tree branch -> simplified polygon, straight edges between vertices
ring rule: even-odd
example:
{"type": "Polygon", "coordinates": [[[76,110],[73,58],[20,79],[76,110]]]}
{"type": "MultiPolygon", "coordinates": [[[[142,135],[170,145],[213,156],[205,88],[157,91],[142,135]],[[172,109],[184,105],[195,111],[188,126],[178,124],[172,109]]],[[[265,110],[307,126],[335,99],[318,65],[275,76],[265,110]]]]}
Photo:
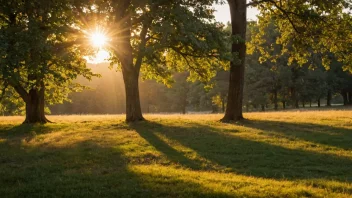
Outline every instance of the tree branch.
{"type": "Polygon", "coordinates": [[[13,79],[11,79],[13,78],[9,79],[9,86],[10,84],[21,97],[25,102],[28,102],[28,98],[29,99],[27,91],[17,82],[13,79]]]}
{"type": "Polygon", "coordinates": [[[256,6],[262,3],[268,2],[271,0],[258,0],[256,1],[252,1],[246,4],[246,7],[255,6],[256,6]]]}
{"type": "Polygon", "coordinates": [[[141,42],[139,46],[139,50],[135,65],[136,70],[139,71],[141,67],[142,61],[145,53],[145,49],[147,41],[147,35],[149,27],[150,22],[144,24],[142,28],[140,35],[141,42]]]}
{"type": "Polygon", "coordinates": [[[266,0],[266,2],[270,2],[270,3],[274,4],[274,6],[284,14],[288,20],[295,31],[300,34],[302,32],[300,31],[299,31],[297,27],[291,18],[289,14],[289,13],[297,15],[296,13],[286,11],[286,10],[281,7],[283,6],[279,6],[274,0],[266,0]]]}
{"type": "Polygon", "coordinates": [[[186,55],[184,54],[176,48],[172,47],[171,49],[175,51],[177,53],[181,55],[186,62],[189,68],[190,68],[197,73],[200,77],[205,78],[205,75],[204,77],[203,73],[200,72],[191,65],[186,55]]]}

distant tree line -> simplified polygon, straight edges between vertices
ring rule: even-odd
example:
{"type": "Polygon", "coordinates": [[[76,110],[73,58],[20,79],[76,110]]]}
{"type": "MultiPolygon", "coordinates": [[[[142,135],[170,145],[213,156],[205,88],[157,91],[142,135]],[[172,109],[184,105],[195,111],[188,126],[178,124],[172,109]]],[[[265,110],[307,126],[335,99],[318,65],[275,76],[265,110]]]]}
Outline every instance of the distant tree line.
{"type": "MultiPolygon", "coordinates": [[[[342,65],[333,54],[329,54],[330,63],[328,70],[319,59],[317,53],[312,53],[312,60],[302,66],[294,62],[290,63],[287,55],[281,54],[280,47],[276,42],[279,33],[273,23],[266,28],[266,33],[264,37],[258,37],[259,24],[250,21],[247,38],[248,52],[246,63],[243,107],[244,111],[264,111],[268,109],[275,110],[291,108],[331,106],[333,102],[345,105],[352,105],[352,74],[344,71],[342,65]]],[[[199,112],[224,112],[227,105],[229,72],[224,70],[219,70],[211,81],[206,84],[198,80],[192,81],[191,77],[189,72],[172,72],[173,81],[167,86],[154,80],[144,80],[139,82],[142,113],[176,113],[199,112]]],[[[91,88],[78,93],[72,93],[68,96],[70,101],[63,104],[52,105],[46,110],[54,114],[114,114],[125,113],[126,105],[122,74],[118,72],[111,72],[106,63],[97,65],[90,65],[94,73],[102,74],[102,78],[90,82],[81,77],[76,81],[91,88]]],[[[3,100],[0,110],[2,115],[14,115],[24,113],[24,104],[17,95],[14,100],[3,100]]]]}
{"type": "Polygon", "coordinates": [[[344,105],[352,104],[352,74],[343,70],[343,63],[339,62],[335,54],[326,52],[324,53],[311,50],[309,53],[309,58],[301,65],[298,60],[292,60],[289,55],[290,51],[294,51],[293,46],[289,47],[287,51],[283,52],[282,44],[278,44],[277,40],[281,37],[280,32],[273,20],[269,24],[263,26],[254,22],[249,23],[248,42],[248,53],[246,65],[244,96],[244,103],[247,108],[251,105],[255,107],[259,106],[263,111],[271,103],[277,111],[280,105],[284,109],[288,106],[295,108],[304,107],[307,105],[312,106],[313,103],[320,107],[323,99],[326,103],[326,106],[331,106],[333,96],[339,96],[343,100],[344,105]],[[326,58],[328,62],[328,66],[324,65],[322,57],[326,58]],[[266,34],[261,34],[262,30],[266,34]]]}
{"type": "Polygon", "coordinates": [[[326,98],[328,106],[335,94],[341,95],[345,105],[351,103],[350,74],[342,72],[352,71],[351,34],[351,2],[346,0],[324,1],[278,0],[227,0],[231,14],[230,31],[226,31],[225,26],[215,20],[212,4],[226,2],[222,0],[189,0],[167,1],[163,0],[143,1],[138,0],[72,1],[39,0],[35,1],[25,0],[21,1],[9,1],[0,5],[0,89],[1,111],[5,114],[17,114],[25,111],[26,118],[24,123],[45,123],[50,121],[44,115],[49,112],[76,113],[115,113],[124,108],[127,123],[143,120],[142,108],[144,112],[198,111],[209,109],[214,112],[226,110],[222,122],[243,120],[242,109],[261,106],[262,111],[272,103],[277,110],[280,103],[284,107],[316,102],[320,104],[322,98],[326,98]],[[116,78],[110,83],[98,83],[90,90],[73,94],[69,93],[82,91],[88,83],[82,83],[80,77],[89,80],[99,76],[88,67],[84,57],[93,54],[95,50],[88,40],[89,32],[98,27],[103,27],[110,39],[107,48],[111,55],[109,62],[111,67],[120,71],[124,78],[116,78]],[[258,23],[246,23],[246,11],[249,6],[259,8],[258,23]],[[154,84],[152,80],[161,83],[170,88],[154,84]],[[125,102],[120,102],[120,98],[124,98],[125,102]]]}
{"type": "MultiPolygon", "coordinates": [[[[326,70],[322,67],[312,70],[306,67],[277,65],[274,69],[272,65],[259,63],[254,55],[249,55],[248,60],[246,65],[244,97],[244,105],[243,107],[245,111],[258,111],[288,109],[297,108],[330,106],[334,103],[337,104],[352,105],[352,77],[349,73],[343,72],[338,62],[334,63],[330,70],[326,70]]],[[[227,102],[228,71],[220,71],[213,80],[210,88],[198,81],[194,82],[187,81],[188,72],[174,74],[175,81],[170,88],[153,80],[148,80],[140,82],[140,92],[142,112],[147,113],[177,113],[200,112],[224,112],[227,102]]],[[[102,83],[96,85],[96,89],[86,90],[81,93],[74,93],[70,95],[71,103],[67,102],[62,105],[57,105],[50,108],[53,114],[119,114],[125,113],[125,109],[124,92],[122,84],[122,76],[118,73],[112,73],[107,70],[102,74],[103,78],[95,81],[102,83]],[[117,82],[111,85],[111,81],[117,82]],[[117,87],[111,87],[113,85],[117,87]]]]}

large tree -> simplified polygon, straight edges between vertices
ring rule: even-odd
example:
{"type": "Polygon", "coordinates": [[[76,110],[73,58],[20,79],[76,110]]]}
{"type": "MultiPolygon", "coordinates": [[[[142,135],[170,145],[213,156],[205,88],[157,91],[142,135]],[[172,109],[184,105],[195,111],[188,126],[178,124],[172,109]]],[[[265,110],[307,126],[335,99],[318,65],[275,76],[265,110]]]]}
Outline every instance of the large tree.
{"type": "Polygon", "coordinates": [[[4,94],[7,91],[15,91],[25,103],[26,115],[25,123],[44,123],[48,122],[45,116],[45,104],[62,102],[70,91],[80,89],[80,85],[74,83],[71,81],[81,74],[88,79],[95,75],[86,67],[86,62],[82,57],[84,50],[79,43],[83,40],[76,22],[77,17],[74,13],[74,6],[70,0],[39,0],[35,1],[27,0],[20,1],[16,0],[10,0],[0,4],[0,85],[4,94]]]}
{"type": "MultiPolygon", "coordinates": [[[[246,12],[247,6],[253,6],[259,8],[262,19],[259,23],[263,26],[268,25],[275,18],[281,35],[277,42],[283,45],[282,51],[286,52],[289,47],[293,50],[289,52],[289,63],[296,62],[300,65],[306,64],[310,59],[312,51],[325,53],[329,51],[335,53],[339,60],[345,63],[344,68],[352,70],[350,63],[352,59],[352,55],[348,52],[351,48],[351,17],[348,12],[351,6],[348,0],[333,0],[329,1],[323,0],[313,0],[309,1],[297,0],[253,0],[248,3],[244,0],[227,0],[229,5],[231,14],[232,34],[238,38],[233,44],[232,48],[232,52],[238,55],[239,61],[231,62],[228,103],[223,121],[237,121],[243,119],[242,108],[244,77],[244,68],[246,53],[245,36],[246,38],[246,12]]],[[[322,57],[325,67],[329,67],[329,61],[328,57],[322,57]]]]}
{"type": "Polygon", "coordinates": [[[97,2],[97,13],[104,13],[109,15],[105,17],[112,39],[112,43],[110,49],[113,55],[111,59],[112,64],[118,64],[122,71],[124,80],[126,96],[126,122],[132,122],[144,119],[141,111],[138,82],[141,73],[143,78],[153,78],[160,82],[167,83],[169,78],[172,76],[170,71],[190,71],[190,78],[209,80],[215,73],[213,68],[220,58],[231,59],[231,55],[226,49],[226,34],[222,31],[223,27],[218,23],[214,19],[211,0],[177,0],[173,1],[165,0],[103,0],[97,2]]]}
{"type": "Polygon", "coordinates": [[[243,119],[242,106],[243,99],[244,79],[245,66],[246,48],[245,39],[246,41],[247,17],[247,7],[246,0],[227,0],[230,7],[231,18],[232,34],[236,39],[232,44],[232,48],[231,50],[233,54],[237,55],[237,59],[235,61],[231,61],[230,66],[229,88],[228,93],[227,104],[225,114],[222,121],[226,122],[231,121],[235,121],[243,119]]]}

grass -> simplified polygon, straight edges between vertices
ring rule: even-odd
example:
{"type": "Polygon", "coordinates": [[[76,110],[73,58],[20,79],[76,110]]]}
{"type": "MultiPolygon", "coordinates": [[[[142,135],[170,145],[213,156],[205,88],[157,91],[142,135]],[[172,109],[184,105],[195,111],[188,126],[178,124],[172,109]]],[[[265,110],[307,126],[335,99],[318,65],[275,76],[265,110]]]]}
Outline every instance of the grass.
{"type": "Polygon", "coordinates": [[[236,124],[223,124],[218,121],[221,115],[146,115],[148,121],[130,125],[124,124],[122,116],[53,116],[49,118],[57,123],[42,125],[20,125],[22,117],[0,117],[0,197],[352,197],[352,111],[313,111],[309,112],[251,113],[245,115],[249,120],[236,124]]]}

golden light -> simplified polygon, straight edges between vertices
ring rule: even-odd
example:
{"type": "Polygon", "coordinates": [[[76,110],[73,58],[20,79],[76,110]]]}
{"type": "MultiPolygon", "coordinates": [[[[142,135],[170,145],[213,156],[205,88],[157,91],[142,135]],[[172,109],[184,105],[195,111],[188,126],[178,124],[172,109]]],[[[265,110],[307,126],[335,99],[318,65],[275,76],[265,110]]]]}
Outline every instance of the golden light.
{"type": "Polygon", "coordinates": [[[110,55],[108,51],[104,50],[102,50],[102,49],[98,51],[94,56],[86,57],[87,62],[93,64],[97,64],[102,63],[109,62],[108,60],[110,57],[110,55]]]}
{"type": "Polygon", "coordinates": [[[102,32],[98,31],[95,32],[90,35],[90,39],[94,47],[99,48],[101,48],[106,45],[106,44],[108,40],[107,36],[102,32]]]}
{"type": "Polygon", "coordinates": [[[110,57],[110,55],[108,51],[107,52],[108,46],[109,38],[106,33],[102,29],[98,28],[97,28],[91,32],[87,32],[87,35],[89,39],[91,44],[96,50],[95,54],[88,57],[86,57],[86,60],[89,62],[87,63],[97,64],[105,62],[108,62],[108,60],[110,57]]]}

